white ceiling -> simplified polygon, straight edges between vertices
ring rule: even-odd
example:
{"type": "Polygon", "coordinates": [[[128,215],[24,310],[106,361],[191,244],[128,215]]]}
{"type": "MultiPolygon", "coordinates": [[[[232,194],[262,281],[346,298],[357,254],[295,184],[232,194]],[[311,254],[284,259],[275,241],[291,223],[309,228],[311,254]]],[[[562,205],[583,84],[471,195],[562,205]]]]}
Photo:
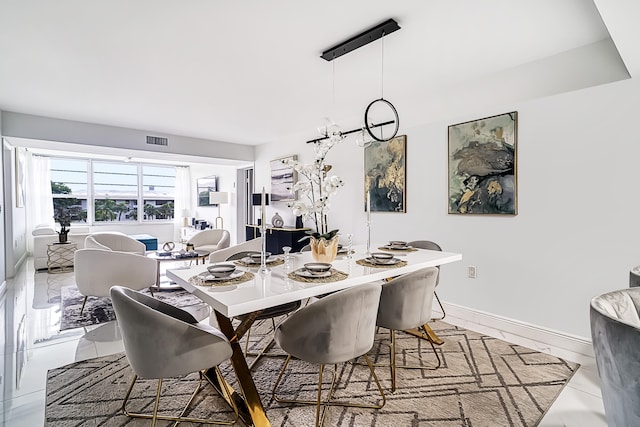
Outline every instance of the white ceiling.
{"type": "Polygon", "coordinates": [[[129,0],[0,0],[0,109],[10,111],[245,144],[259,144],[294,137],[311,140],[322,117],[329,116],[350,126],[358,124],[367,104],[382,94],[397,106],[403,126],[458,115],[462,111],[604,83],[640,66],[635,42],[639,39],[635,24],[640,13],[639,1],[633,0],[567,0],[402,0],[297,1],[129,0]],[[390,17],[399,22],[401,30],[329,63],[319,57],[322,51],[390,17]],[[611,68],[580,65],[581,52],[591,52],[594,45],[611,68]],[[527,90],[490,90],[506,75],[527,90]],[[548,75],[564,75],[563,84],[550,84],[548,75]]]}

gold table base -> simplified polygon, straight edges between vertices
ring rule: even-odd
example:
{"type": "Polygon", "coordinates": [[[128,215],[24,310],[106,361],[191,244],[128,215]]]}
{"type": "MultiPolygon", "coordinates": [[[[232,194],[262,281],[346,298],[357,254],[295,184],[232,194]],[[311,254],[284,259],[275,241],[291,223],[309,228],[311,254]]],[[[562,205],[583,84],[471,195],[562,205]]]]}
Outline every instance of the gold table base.
{"type": "Polygon", "coordinates": [[[222,384],[227,381],[218,374],[214,367],[206,370],[205,377],[215,387],[223,398],[230,404],[232,398],[238,408],[239,416],[247,426],[264,427],[270,427],[271,425],[268,419],[239,342],[241,338],[261,312],[255,312],[250,315],[234,330],[230,319],[214,310],[220,331],[221,330],[229,340],[233,351],[230,361],[236,375],[240,389],[240,393],[236,392],[227,382],[225,388],[222,384]],[[230,391],[226,393],[225,389],[230,391]]]}

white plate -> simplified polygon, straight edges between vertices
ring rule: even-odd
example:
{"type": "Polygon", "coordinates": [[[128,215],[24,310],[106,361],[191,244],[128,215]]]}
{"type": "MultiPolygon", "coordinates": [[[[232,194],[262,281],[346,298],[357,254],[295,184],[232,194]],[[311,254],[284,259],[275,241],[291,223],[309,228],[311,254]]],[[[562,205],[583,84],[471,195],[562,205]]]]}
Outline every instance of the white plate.
{"type": "Polygon", "coordinates": [[[208,272],[200,273],[199,277],[200,276],[206,281],[224,281],[229,280],[240,277],[244,274],[244,271],[239,270],[232,272],[229,276],[221,277],[216,277],[211,274],[208,272]]]}
{"type": "Polygon", "coordinates": [[[328,277],[332,275],[332,272],[330,271],[325,272],[317,274],[312,273],[309,271],[305,269],[300,269],[293,272],[297,275],[302,277],[311,278],[323,278],[328,277]]]}
{"type": "MultiPolygon", "coordinates": [[[[246,257],[239,260],[247,264],[252,264],[259,265],[261,264],[261,260],[254,260],[250,257],[246,257]]],[[[278,257],[271,256],[264,261],[267,263],[269,263],[277,261],[278,257]]]]}
{"type": "Polygon", "coordinates": [[[400,262],[401,262],[401,260],[397,258],[392,258],[389,260],[384,261],[380,261],[370,257],[364,259],[371,264],[382,265],[394,265],[400,262]]]}

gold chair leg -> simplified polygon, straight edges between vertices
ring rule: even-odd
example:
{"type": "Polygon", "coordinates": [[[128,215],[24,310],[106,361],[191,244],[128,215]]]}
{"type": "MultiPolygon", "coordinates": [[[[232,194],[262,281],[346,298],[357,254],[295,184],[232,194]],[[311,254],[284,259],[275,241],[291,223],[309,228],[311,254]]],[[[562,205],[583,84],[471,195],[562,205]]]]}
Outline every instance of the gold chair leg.
{"type": "Polygon", "coordinates": [[[420,327],[403,331],[405,332],[423,339],[426,339],[435,344],[440,345],[444,344],[444,340],[438,337],[437,335],[428,324],[426,324],[420,327]],[[423,329],[426,335],[419,329],[423,329]]]}
{"type": "Polygon", "coordinates": [[[245,357],[249,356],[253,357],[252,361],[248,366],[251,371],[254,366],[260,358],[264,356],[273,357],[285,357],[285,354],[271,354],[267,352],[271,347],[275,340],[274,335],[276,327],[275,319],[271,317],[272,326],[272,330],[268,339],[260,351],[256,352],[250,352],[248,351],[250,335],[250,328],[246,334],[245,349],[244,353],[245,357]]]}
{"type": "MultiPolygon", "coordinates": [[[[438,369],[441,365],[441,360],[439,355],[436,349],[433,341],[427,338],[429,332],[427,331],[428,326],[424,325],[417,329],[420,331],[421,335],[420,337],[426,340],[430,345],[435,356],[437,360],[437,365],[433,366],[415,365],[403,365],[399,366],[395,365],[394,369],[400,368],[411,369],[421,369],[434,370],[438,369]]],[[[392,342],[392,350],[393,354],[392,359],[395,363],[395,339],[392,342]]]]}
{"type": "Polygon", "coordinates": [[[89,296],[85,296],[83,302],[80,312],[81,317],[83,312],[83,311],[87,301],[88,297],[89,296]]]}
{"type": "MultiPolygon", "coordinates": [[[[189,400],[178,416],[166,416],[157,414],[160,399],[162,384],[162,379],[159,379],[154,404],[153,414],[147,414],[130,412],[126,409],[126,405],[136,382],[139,377],[135,374],[129,386],[122,405],[121,409],[124,415],[134,418],[152,419],[152,427],[154,427],[157,420],[174,421],[174,426],[176,426],[181,422],[187,422],[205,424],[228,425],[232,425],[236,423],[239,417],[239,411],[233,400],[230,401],[234,412],[234,418],[231,420],[215,420],[184,417],[195,397],[203,388],[203,384],[205,378],[202,372],[199,372],[199,380],[197,385],[189,400]]],[[[226,382],[223,382],[224,392],[230,396],[231,392],[227,387],[226,382]]],[[[220,374],[219,368],[215,367],[216,372],[220,374]]]]}
{"type": "MultiPolygon", "coordinates": [[[[251,331],[251,328],[249,328],[246,333],[245,336],[245,344],[244,355],[246,359],[246,357],[248,353],[249,344],[251,331]]],[[[249,366],[249,369],[251,369],[251,366],[249,366]]]]}
{"type": "Polygon", "coordinates": [[[386,403],[386,396],[377,376],[375,373],[374,367],[367,355],[363,355],[382,399],[381,404],[373,405],[362,404],[353,402],[337,401],[332,400],[337,380],[337,365],[334,370],[329,392],[325,400],[322,400],[322,380],[324,369],[324,365],[320,365],[319,374],[317,399],[315,401],[307,400],[284,399],[277,396],[276,392],[286,369],[293,356],[288,355],[281,368],[272,390],[272,399],[280,403],[286,403],[312,405],[316,405],[316,427],[324,425],[326,414],[329,406],[336,406],[372,409],[381,409],[386,403]],[[322,406],[322,415],[319,414],[322,406]]]}
{"type": "Polygon", "coordinates": [[[155,427],[157,418],[158,416],[157,414],[159,403],[161,393],[162,383],[162,379],[158,379],[158,382],[156,394],[154,405],[152,421],[152,426],[150,427],[155,427]]]}
{"type": "Polygon", "coordinates": [[[438,303],[442,313],[442,317],[432,318],[432,320],[442,320],[446,317],[446,313],[444,308],[436,292],[434,290],[434,295],[438,303]]]}
{"type": "Polygon", "coordinates": [[[390,366],[391,380],[392,387],[391,388],[392,392],[395,392],[396,388],[396,357],[395,334],[395,330],[390,330],[391,340],[390,366]]]}
{"type": "Polygon", "coordinates": [[[326,413],[326,408],[321,404],[322,390],[322,380],[324,365],[320,363],[319,370],[319,378],[317,388],[317,395],[316,414],[316,418],[315,427],[319,427],[320,423],[320,412],[322,406],[324,409],[322,415],[322,422],[324,423],[324,417],[326,413]]]}
{"type": "MultiPolygon", "coordinates": [[[[394,330],[390,330],[390,353],[389,355],[390,359],[388,364],[374,364],[371,366],[380,367],[387,367],[390,369],[391,383],[391,391],[395,393],[397,382],[397,368],[410,369],[416,369],[437,370],[441,365],[441,359],[434,345],[433,341],[427,338],[427,330],[421,326],[415,334],[409,331],[403,331],[414,335],[418,334],[417,336],[428,341],[432,349],[437,361],[437,365],[433,366],[415,365],[397,365],[396,360],[396,339],[394,330]]],[[[357,363],[361,365],[363,363],[357,363]]]]}

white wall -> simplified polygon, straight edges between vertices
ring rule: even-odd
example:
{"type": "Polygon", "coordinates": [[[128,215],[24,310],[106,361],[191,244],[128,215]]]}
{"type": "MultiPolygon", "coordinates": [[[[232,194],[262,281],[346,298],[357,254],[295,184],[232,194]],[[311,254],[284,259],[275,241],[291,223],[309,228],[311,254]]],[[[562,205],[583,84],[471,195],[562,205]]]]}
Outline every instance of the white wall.
{"type": "Polygon", "coordinates": [[[247,161],[253,160],[253,150],[252,146],[167,134],[151,131],[125,128],[95,124],[3,111],[2,136],[57,142],[80,145],[142,151],[154,153],[156,156],[164,154],[191,155],[214,158],[247,161]],[[168,138],[168,146],[151,145],[146,143],[146,136],[164,137],[168,138]]]}
{"type": "MultiPolygon", "coordinates": [[[[436,241],[446,250],[463,253],[464,261],[443,267],[439,296],[445,301],[585,338],[589,338],[589,302],[592,297],[606,291],[627,287],[629,269],[640,262],[635,229],[640,202],[637,198],[637,166],[640,150],[637,116],[640,111],[640,83],[634,79],[609,84],[531,101],[501,106],[435,123],[429,123],[399,132],[407,135],[407,214],[373,214],[372,237],[373,241],[427,239],[436,241]],[[447,215],[447,125],[518,110],[518,215],[502,217],[447,215]],[[465,277],[468,265],[477,266],[478,276],[475,280],[465,277]]],[[[342,233],[354,233],[356,242],[366,242],[363,181],[363,152],[349,139],[329,152],[328,161],[347,184],[334,199],[329,217],[330,227],[340,228],[342,233]]],[[[256,188],[269,187],[269,159],[297,153],[302,160],[311,160],[313,149],[299,140],[261,146],[256,148],[256,188]]],[[[288,224],[292,224],[294,218],[283,203],[279,209],[288,224]]],[[[310,128],[309,139],[315,136],[310,128]]],[[[271,205],[272,214],[278,205],[271,205]]]]}

